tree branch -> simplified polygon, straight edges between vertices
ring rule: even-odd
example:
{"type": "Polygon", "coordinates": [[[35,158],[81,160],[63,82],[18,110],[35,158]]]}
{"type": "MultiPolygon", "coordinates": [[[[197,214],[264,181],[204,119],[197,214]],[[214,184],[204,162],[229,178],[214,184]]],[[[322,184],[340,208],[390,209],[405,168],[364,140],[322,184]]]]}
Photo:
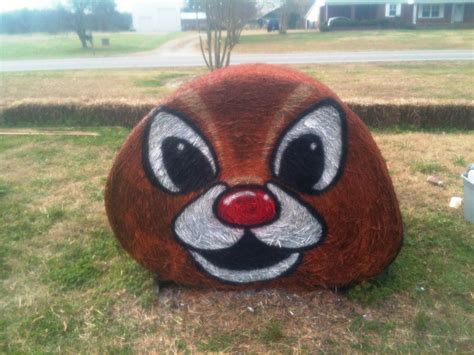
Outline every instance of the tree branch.
{"type": "Polygon", "coordinates": [[[207,48],[204,48],[202,37],[199,31],[201,52],[209,69],[212,70],[229,65],[232,51],[235,46],[238,42],[243,28],[249,19],[255,18],[256,10],[256,4],[255,0],[201,0],[206,14],[206,26],[207,48]],[[225,34],[225,42],[222,41],[225,34]]]}
{"type": "Polygon", "coordinates": [[[196,24],[198,31],[199,40],[200,44],[201,53],[203,57],[207,67],[210,69],[210,65],[206,57],[205,52],[203,46],[203,42],[202,40],[200,28],[198,14],[198,7],[196,7],[196,24]]]}

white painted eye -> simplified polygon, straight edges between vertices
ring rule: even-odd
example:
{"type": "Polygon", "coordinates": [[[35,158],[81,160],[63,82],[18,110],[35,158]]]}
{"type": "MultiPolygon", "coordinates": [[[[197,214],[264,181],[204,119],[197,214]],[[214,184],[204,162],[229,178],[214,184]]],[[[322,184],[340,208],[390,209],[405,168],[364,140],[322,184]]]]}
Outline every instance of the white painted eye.
{"type": "Polygon", "coordinates": [[[217,175],[217,166],[215,156],[203,137],[193,125],[177,115],[162,109],[152,117],[149,124],[148,133],[145,133],[144,156],[144,167],[150,179],[169,192],[174,193],[186,193],[209,185],[217,175]]]}
{"type": "Polygon", "coordinates": [[[344,115],[338,104],[331,100],[318,105],[291,124],[280,140],[275,152],[272,166],[274,175],[284,183],[302,192],[310,194],[317,194],[328,188],[336,181],[342,170],[346,147],[346,131],[344,115]]]}

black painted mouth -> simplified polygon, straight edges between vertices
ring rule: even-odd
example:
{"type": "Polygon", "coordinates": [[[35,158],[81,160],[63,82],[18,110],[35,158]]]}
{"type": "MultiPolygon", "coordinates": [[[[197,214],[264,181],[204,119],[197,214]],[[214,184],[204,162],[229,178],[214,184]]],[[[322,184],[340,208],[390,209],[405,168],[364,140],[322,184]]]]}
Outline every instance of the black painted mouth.
{"type": "Polygon", "coordinates": [[[296,251],[293,250],[270,246],[262,242],[249,230],[245,230],[244,234],[238,242],[229,248],[214,250],[195,250],[211,263],[219,267],[232,270],[251,270],[260,269],[272,266],[287,258],[296,251]]]}

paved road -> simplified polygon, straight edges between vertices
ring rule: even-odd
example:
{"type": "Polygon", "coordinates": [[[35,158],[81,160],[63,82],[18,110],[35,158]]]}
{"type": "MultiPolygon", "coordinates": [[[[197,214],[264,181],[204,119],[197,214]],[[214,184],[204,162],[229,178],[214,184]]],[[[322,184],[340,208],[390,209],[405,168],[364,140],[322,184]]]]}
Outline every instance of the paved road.
{"type": "MultiPolygon", "coordinates": [[[[450,61],[454,60],[469,61],[474,60],[474,50],[413,50],[409,51],[380,51],[358,52],[332,52],[310,53],[262,54],[232,55],[231,64],[248,63],[299,64],[322,63],[380,62],[421,61],[450,61]]],[[[0,72],[59,70],[86,69],[149,68],[158,67],[190,67],[203,66],[204,62],[199,54],[177,54],[157,52],[149,54],[114,57],[56,59],[32,60],[0,61],[0,72]]]]}

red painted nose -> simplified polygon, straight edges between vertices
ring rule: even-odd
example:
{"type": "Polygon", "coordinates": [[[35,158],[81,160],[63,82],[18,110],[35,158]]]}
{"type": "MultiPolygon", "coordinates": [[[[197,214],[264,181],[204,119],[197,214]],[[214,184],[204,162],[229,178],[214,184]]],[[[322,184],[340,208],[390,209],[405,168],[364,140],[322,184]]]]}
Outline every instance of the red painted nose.
{"type": "Polygon", "coordinates": [[[230,190],[222,195],[217,203],[217,215],[220,219],[229,224],[245,227],[255,226],[269,222],[276,217],[277,209],[277,205],[274,199],[271,195],[261,188],[247,186],[249,187],[238,187],[230,190]]]}

